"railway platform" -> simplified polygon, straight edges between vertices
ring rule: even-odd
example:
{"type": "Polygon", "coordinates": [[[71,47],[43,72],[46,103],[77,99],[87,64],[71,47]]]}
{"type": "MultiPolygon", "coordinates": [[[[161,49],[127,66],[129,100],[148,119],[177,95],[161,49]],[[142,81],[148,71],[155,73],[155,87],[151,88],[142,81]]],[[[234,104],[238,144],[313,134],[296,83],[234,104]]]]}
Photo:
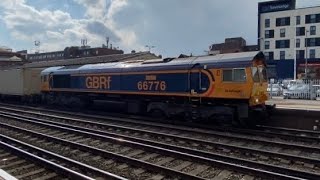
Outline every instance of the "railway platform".
{"type": "Polygon", "coordinates": [[[316,100],[310,100],[292,99],[284,99],[281,97],[273,97],[272,99],[268,100],[267,104],[271,104],[269,105],[276,104],[277,109],[278,108],[289,109],[296,109],[309,110],[320,111],[320,99],[316,100]]]}
{"type": "Polygon", "coordinates": [[[0,170],[0,180],[16,180],[18,179],[14,177],[5,171],[1,169],[0,170]]]}
{"type": "Polygon", "coordinates": [[[268,101],[267,104],[270,105],[276,104],[276,109],[272,112],[271,118],[266,121],[262,122],[262,125],[272,126],[275,127],[279,127],[299,129],[315,131],[320,131],[320,100],[312,100],[290,99],[284,99],[280,97],[274,97],[268,101]]]}

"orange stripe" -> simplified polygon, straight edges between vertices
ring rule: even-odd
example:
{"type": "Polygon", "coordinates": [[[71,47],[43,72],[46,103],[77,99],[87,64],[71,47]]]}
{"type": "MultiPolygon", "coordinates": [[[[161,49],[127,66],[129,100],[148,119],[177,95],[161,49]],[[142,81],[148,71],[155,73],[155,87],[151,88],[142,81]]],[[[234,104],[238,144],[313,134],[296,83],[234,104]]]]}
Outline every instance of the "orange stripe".
{"type": "Polygon", "coordinates": [[[208,90],[207,93],[206,92],[205,96],[213,96],[213,93],[215,89],[214,85],[213,84],[210,88],[209,92],[208,90]]]}
{"type": "Polygon", "coordinates": [[[106,91],[88,90],[80,90],[70,89],[66,89],[60,88],[62,89],[52,89],[49,91],[66,92],[84,92],[91,93],[108,94],[122,94],[139,95],[146,95],[169,96],[188,96],[191,94],[187,93],[171,93],[153,92],[139,92],[121,91],[106,91]]]}

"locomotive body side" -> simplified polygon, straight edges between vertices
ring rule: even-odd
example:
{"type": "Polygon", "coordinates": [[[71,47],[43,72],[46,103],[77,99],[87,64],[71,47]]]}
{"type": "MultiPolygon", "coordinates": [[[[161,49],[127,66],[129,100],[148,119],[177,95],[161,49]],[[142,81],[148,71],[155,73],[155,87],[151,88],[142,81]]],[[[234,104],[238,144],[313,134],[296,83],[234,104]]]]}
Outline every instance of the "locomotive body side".
{"type": "Polygon", "coordinates": [[[124,101],[128,104],[128,111],[131,112],[130,107],[140,107],[134,112],[156,112],[166,116],[182,115],[194,119],[202,118],[209,119],[224,113],[233,118],[247,118],[252,107],[264,107],[266,88],[264,83],[261,78],[265,68],[263,53],[242,53],[227,55],[198,57],[164,60],[140,61],[121,62],[79,66],[75,67],[54,67],[46,69],[42,73],[42,92],[46,101],[60,101],[71,102],[70,97],[86,102],[98,99],[112,99],[124,101]],[[253,78],[255,74],[257,69],[258,76],[258,80],[253,78]]]}

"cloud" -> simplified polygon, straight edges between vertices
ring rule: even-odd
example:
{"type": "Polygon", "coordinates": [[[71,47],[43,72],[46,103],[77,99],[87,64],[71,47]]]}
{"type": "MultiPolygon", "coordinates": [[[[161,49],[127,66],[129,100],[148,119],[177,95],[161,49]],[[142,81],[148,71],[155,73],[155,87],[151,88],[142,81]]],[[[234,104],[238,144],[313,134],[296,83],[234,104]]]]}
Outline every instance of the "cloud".
{"type": "Polygon", "coordinates": [[[40,39],[48,50],[59,48],[64,45],[74,45],[80,43],[80,39],[87,38],[91,45],[100,45],[105,42],[105,37],[108,36],[113,44],[122,48],[127,51],[134,49],[137,50],[145,50],[144,45],[153,45],[157,47],[153,51],[169,55],[176,55],[180,53],[190,53],[207,49],[208,45],[214,42],[222,42],[225,37],[236,36],[250,37],[251,34],[256,33],[256,18],[254,10],[250,10],[241,12],[241,16],[234,16],[234,12],[237,12],[238,7],[245,7],[249,9],[255,9],[255,4],[250,0],[244,0],[240,2],[229,0],[222,1],[204,0],[200,2],[192,0],[179,0],[173,1],[169,0],[157,1],[141,0],[137,1],[131,0],[72,0],[85,8],[85,19],[75,19],[67,12],[59,10],[54,10],[36,9],[22,0],[17,0],[14,4],[4,8],[3,18],[7,27],[15,37],[32,42],[36,39],[40,39]],[[246,22],[254,22],[249,23],[244,26],[246,22]]]}
{"type": "Polygon", "coordinates": [[[138,1],[128,1],[128,4],[116,13],[113,17],[119,29],[129,29],[134,32],[140,44],[156,46],[155,50],[161,52],[166,55],[175,56],[181,53],[189,54],[194,53],[201,54],[212,43],[218,43],[223,42],[226,37],[240,36],[247,37],[254,36],[257,30],[257,17],[256,6],[258,5],[251,0],[244,0],[240,1],[228,0],[221,1],[215,0],[204,0],[200,1],[188,0],[177,0],[173,1],[169,0],[155,1],[142,0],[138,1]]]}
{"type": "Polygon", "coordinates": [[[118,21],[115,21],[114,16],[123,11],[123,10],[128,4],[128,0],[92,0],[94,1],[88,0],[73,0],[86,8],[86,14],[88,18],[95,21],[88,25],[89,30],[94,34],[98,34],[103,35],[110,37],[111,41],[119,44],[121,48],[125,49],[127,51],[134,49],[139,51],[144,50],[143,46],[139,43],[136,32],[129,27],[119,27],[118,21]]]}
{"type": "Polygon", "coordinates": [[[99,21],[88,21],[85,28],[87,29],[90,34],[97,35],[101,37],[104,37],[109,36],[114,41],[118,42],[120,39],[116,36],[114,34],[103,22],[99,21]]]}
{"type": "Polygon", "coordinates": [[[105,16],[106,11],[107,1],[105,0],[73,0],[76,2],[82,5],[86,8],[86,16],[92,18],[97,19],[105,16]]]}
{"type": "Polygon", "coordinates": [[[86,10],[87,18],[83,19],[73,19],[69,13],[58,10],[51,10],[41,9],[39,10],[27,4],[22,0],[11,1],[9,0],[2,0],[0,4],[0,9],[3,9],[1,18],[12,36],[17,40],[20,40],[32,42],[36,40],[41,40],[41,48],[45,51],[60,50],[64,48],[63,46],[80,45],[80,39],[87,38],[89,43],[87,45],[96,46],[101,46],[101,44],[105,42],[105,37],[109,36],[114,43],[118,43],[122,40],[119,36],[119,32],[115,32],[116,30],[113,25],[111,29],[110,27],[112,20],[107,18],[107,12],[103,8],[106,1],[95,0],[97,1],[76,0],[77,2],[86,4],[90,3],[95,5],[88,6],[86,10]],[[94,7],[98,10],[93,11],[94,7]],[[91,3],[93,2],[98,4],[91,3]]]}
{"type": "MultiPolygon", "coordinates": [[[[190,53],[203,54],[210,44],[223,42],[225,38],[242,36],[247,40],[247,44],[254,44],[257,40],[257,10],[258,2],[266,0],[243,0],[239,1],[229,0],[203,0],[199,1],[191,0],[163,0],[159,1],[139,0],[62,0],[61,4],[62,8],[50,8],[51,10],[40,8],[34,4],[37,8],[31,5],[34,0],[0,0],[0,18],[1,24],[5,24],[6,28],[14,41],[30,42],[30,44],[35,40],[40,40],[42,43],[41,47],[46,51],[62,49],[66,46],[76,45],[80,45],[80,39],[87,38],[90,46],[99,46],[104,43],[106,36],[110,37],[110,41],[113,45],[118,46],[128,52],[133,49],[138,50],[146,50],[145,45],[152,45],[157,47],[151,51],[163,54],[165,56],[175,56],[181,53],[190,54],[190,53]]],[[[296,4],[300,7],[320,4],[320,0],[298,0],[296,4]]],[[[57,7],[60,5],[55,4],[51,7],[57,7]]],[[[57,3],[48,0],[47,3],[57,3]]]]}

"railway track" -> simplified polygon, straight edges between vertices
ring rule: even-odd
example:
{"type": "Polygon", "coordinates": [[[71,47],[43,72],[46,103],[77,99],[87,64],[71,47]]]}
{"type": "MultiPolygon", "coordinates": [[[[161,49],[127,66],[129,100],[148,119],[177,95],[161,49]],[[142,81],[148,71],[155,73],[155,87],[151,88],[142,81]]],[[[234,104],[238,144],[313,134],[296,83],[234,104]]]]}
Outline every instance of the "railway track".
{"type": "Polygon", "coordinates": [[[0,142],[0,157],[1,159],[0,168],[13,177],[17,179],[39,179],[68,179],[66,178],[68,177],[59,175],[58,173],[53,170],[53,166],[50,170],[42,165],[48,162],[44,159],[31,154],[28,152],[23,150],[4,142],[0,142]],[[35,163],[35,162],[39,162],[39,163],[35,163]],[[40,163],[41,160],[42,163],[40,163]]]}
{"type": "MultiPolygon", "coordinates": [[[[303,130],[286,128],[273,127],[261,125],[257,125],[257,130],[252,130],[227,127],[212,126],[204,125],[196,123],[188,123],[177,121],[166,121],[165,124],[177,124],[181,129],[181,126],[185,127],[200,128],[202,132],[204,129],[207,130],[223,131],[239,133],[251,135],[255,135],[257,134],[262,136],[264,135],[267,137],[277,137],[290,138],[296,140],[308,141],[309,140],[320,140],[320,130],[316,131],[303,130]]],[[[4,107],[21,108],[27,110],[42,112],[44,111],[49,114],[57,115],[61,115],[75,117],[86,118],[105,121],[107,120],[121,122],[125,123],[138,124],[138,125],[143,124],[149,125],[151,121],[152,122],[159,123],[159,120],[143,116],[132,115],[116,113],[96,111],[90,111],[84,110],[83,113],[79,113],[79,111],[73,112],[62,110],[48,108],[38,107],[23,106],[14,104],[8,104],[0,103],[0,107],[4,107]],[[92,115],[96,113],[98,115],[92,115]],[[145,122],[140,121],[144,120],[145,122]]],[[[152,124],[150,125],[157,126],[162,126],[162,124],[152,124]]]]}
{"type": "Polygon", "coordinates": [[[45,112],[46,114],[57,115],[62,115],[65,117],[71,117],[86,118],[92,120],[96,122],[105,122],[134,127],[146,126],[150,126],[169,129],[174,131],[175,130],[182,130],[193,131],[196,133],[205,133],[210,134],[211,130],[215,131],[232,133],[253,136],[259,135],[259,136],[267,138],[280,138],[286,141],[292,141],[312,142],[320,140],[320,131],[312,131],[293,129],[272,127],[260,125],[258,125],[257,130],[228,127],[211,126],[193,123],[188,123],[177,121],[167,121],[163,123],[158,120],[143,116],[130,115],[117,113],[108,113],[96,111],[83,111],[86,113],[73,112],[43,108],[35,107],[29,107],[10,104],[6,104],[0,103],[0,108],[12,107],[13,108],[21,108],[27,111],[45,112]],[[97,114],[99,115],[92,115],[97,114]]]}
{"type": "Polygon", "coordinates": [[[96,178],[103,178],[124,180],[125,179],[116,175],[106,172],[97,169],[87,165],[74,161],[70,159],[34,146],[7,136],[2,133],[1,132],[0,139],[1,140],[0,145],[1,148],[0,153],[1,161],[0,168],[7,172],[9,174],[18,179],[33,179],[41,180],[50,179],[77,179],[92,180],[96,178]],[[84,172],[88,172],[86,176],[84,172]]]}
{"type": "MultiPolygon", "coordinates": [[[[135,142],[141,144],[127,144],[130,148],[145,145],[159,147],[175,151],[188,153],[190,159],[190,155],[198,156],[207,159],[224,161],[236,164],[242,164],[248,167],[276,172],[280,175],[286,174],[294,178],[319,179],[319,158],[308,158],[305,154],[311,151],[313,155],[319,153],[319,149],[315,147],[307,149],[303,145],[281,143],[272,141],[260,140],[255,139],[256,144],[252,144],[253,139],[248,139],[224,135],[216,133],[214,138],[212,133],[204,141],[200,133],[194,134],[195,132],[188,134],[186,130],[184,131],[185,135],[181,134],[177,129],[173,132],[162,133],[156,132],[162,130],[158,128],[156,131],[145,130],[147,127],[143,130],[131,127],[117,126],[104,123],[100,123],[72,118],[62,117],[40,113],[28,112],[24,112],[23,115],[16,115],[20,111],[11,109],[11,113],[5,112],[1,112],[6,118],[19,117],[20,121],[12,125],[22,125],[21,119],[28,119],[24,122],[29,124],[37,122],[44,126],[47,126],[46,130],[48,131],[53,128],[52,124],[56,126],[55,128],[67,128],[67,134],[74,133],[90,133],[85,136],[107,139],[104,138],[110,138],[114,141],[121,139],[122,142],[130,143],[135,142]],[[295,152],[294,154],[264,150],[265,146],[270,146],[271,142],[273,146],[277,145],[280,150],[288,149],[292,150],[293,147],[299,149],[299,153],[295,152]],[[238,142],[237,146],[232,143],[232,138],[238,142]],[[224,142],[222,138],[228,139],[228,142],[224,142]],[[243,143],[242,147],[239,143],[239,139],[243,143]],[[25,114],[29,114],[27,118],[25,114]]],[[[195,159],[191,162],[206,162],[203,160],[195,159]]],[[[204,164],[199,166],[205,167],[208,165],[204,164]]],[[[35,125],[29,125],[28,128],[31,128],[35,125]]],[[[151,152],[159,152],[152,149],[151,152]]],[[[186,164],[182,159],[182,164],[186,164]]],[[[145,152],[141,150],[142,155],[145,152]]],[[[286,178],[285,175],[280,178],[286,178]]],[[[63,132],[59,131],[60,135],[63,132]]],[[[148,148],[143,146],[143,149],[148,148]]],[[[254,172],[258,174],[259,172],[254,172]]]]}
{"type": "MultiPolygon", "coordinates": [[[[45,148],[58,151],[66,156],[74,157],[78,160],[84,158],[85,163],[95,164],[98,166],[102,162],[109,164],[108,169],[115,170],[123,176],[126,176],[128,172],[134,173],[136,177],[128,177],[134,179],[144,179],[148,178],[152,179],[165,178],[200,179],[210,179],[214,178],[227,179],[254,179],[254,177],[245,174],[255,174],[264,177],[270,177],[284,179],[290,179],[295,177],[269,172],[243,166],[210,159],[167,149],[128,141],[121,139],[112,138],[63,127],[53,126],[48,124],[40,123],[42,126],[31,124],[28,125],[20,121],[18,122],[0,123],[1,127],[1,131],[10,136],[30,143],[39,145],[45,143],[45,148]],[[141,167],[133,171],[131,166],[141,167]],[[161,172],[164,174],[154,173],[156,172],[161,172]],[[23,126],[23,128],[16,126],[23,126]],[[234,171],[235,169],[239,171],[234,171]]],[[[13,118],[7,116],[6,121],[13,118]]],[[[22,118],[16,116],[15,120],[22,118]]],[[[104,168],[100,166],[99,168],[104,168]]]]}
{"type": "Polygon", "coordinates": [[[320,138],[320,131],[301,130],[297,129],[283,128],[275,127],[265,126],[259,125],[258,128],[263,131],[269,133],[282,134],[286,136],[289,135],[289,136],[306,137],[310,139],[319,140],[320,138]]]}

